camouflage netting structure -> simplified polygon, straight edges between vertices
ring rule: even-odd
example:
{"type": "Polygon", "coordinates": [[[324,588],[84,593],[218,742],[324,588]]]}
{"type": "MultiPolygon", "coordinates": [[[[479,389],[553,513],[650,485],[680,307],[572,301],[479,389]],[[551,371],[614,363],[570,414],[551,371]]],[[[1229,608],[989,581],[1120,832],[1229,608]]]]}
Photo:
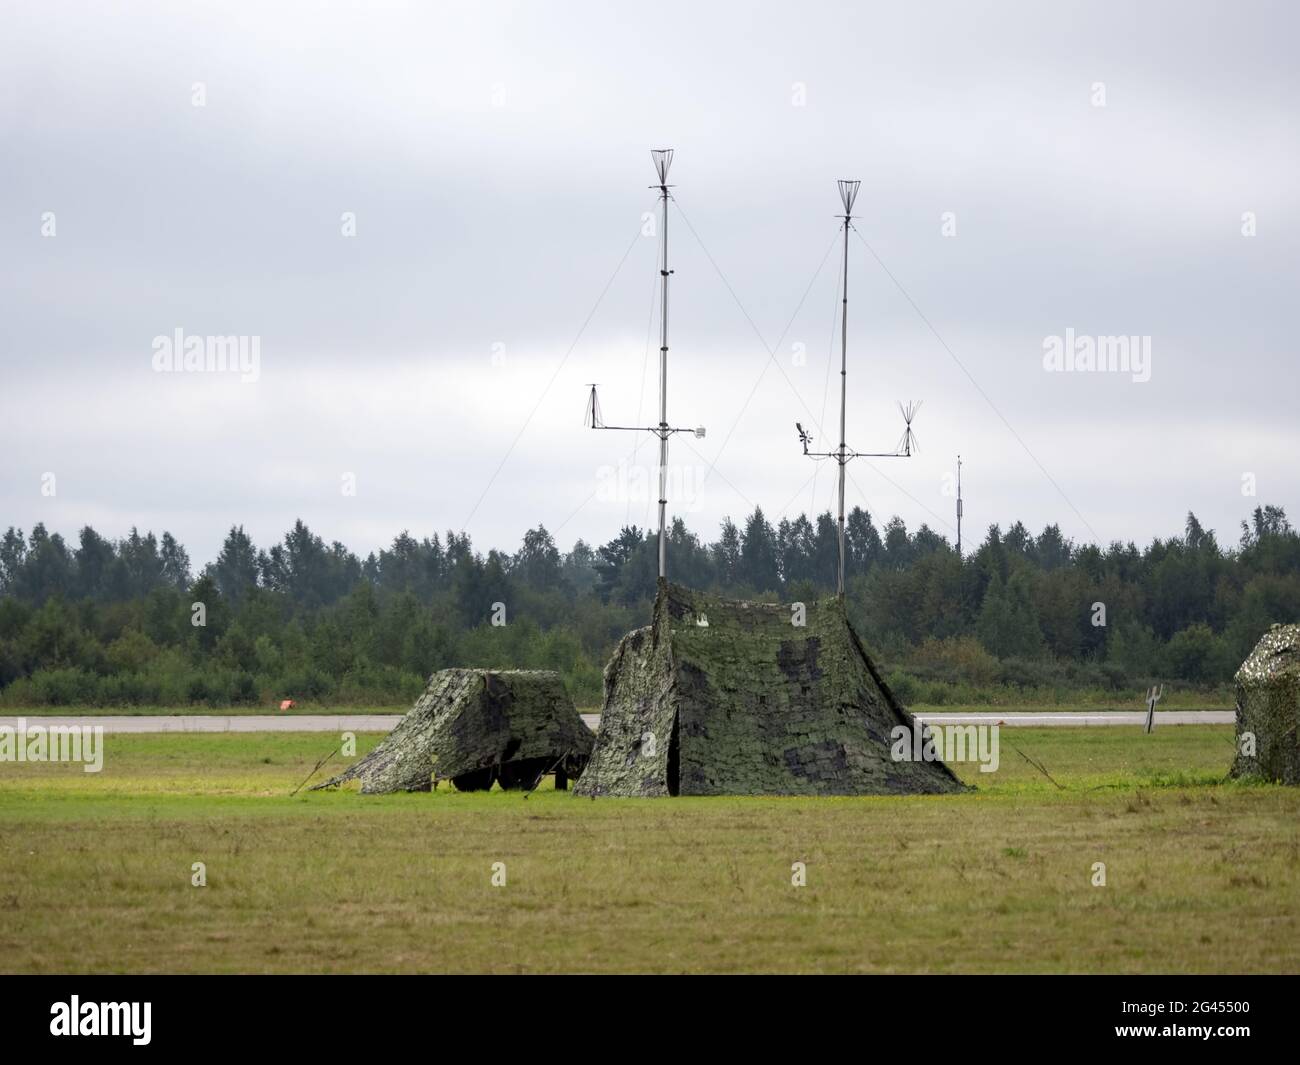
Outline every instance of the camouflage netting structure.
{"type": "Polygon", "coordinates": [[[1236,674],[1236,756],[1231,772],[1232,777],[1260,777],[1290,785],[1300,785],[1300,625],[1275,625],[1262,637],[1236,674]],[[1247,754],[1253,744],[1254,754],[1247,754]]]}
{"type": "Polygon", "coordinates": [[[544,773],[555,772],[557,789],[582,772],[594,744],[592,734],[578,714],[557,673],[548,671],[501,671],[481,669],[447,669],[434,674],[415,705],[379,745],[344,772],[312,789],[333,787],[358,778],[364,794],[430,790],[433,780],[450,779],[459,790],[485,790],[496,780],[505,788],[534,788],[544,773]]]}
{"type": "Polygon", "coordinates": [[[895,761],[891,756],[891,731],[901,724],[913,729],[913,718],[893,696],[853,630],[838,600],[806,604],[804,626],[796,627],[791,606],[730,601],[660,581],[652,625],[624,636],[604,673],[605,695],[595,749],[574,793],[587,796],[864,795],[962,792],[965,788],[942,761],[895,761]]]}

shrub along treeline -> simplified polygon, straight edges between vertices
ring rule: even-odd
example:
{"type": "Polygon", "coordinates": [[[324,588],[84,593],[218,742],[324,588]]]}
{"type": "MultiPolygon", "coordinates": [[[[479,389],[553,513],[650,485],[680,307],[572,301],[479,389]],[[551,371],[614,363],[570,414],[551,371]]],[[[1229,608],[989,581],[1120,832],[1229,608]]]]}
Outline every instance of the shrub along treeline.
{"type": "MultiPolygon", "coordinates": [[[[527,532],[518,551],[476,553],[465,534],[416,540],[403,531],[388,549],[361,559],[337,541],[328,545],[299,521],[276,546],[259,550],[240,526],[231,529],[216,560],[194,577],[186,550],[168,533],[108,540],[86,526],[73,547],[38,524],[28,536],[11,527],[0,542],[0,705],[11,707],[70,705],[264,705],[283,696],[328,705],[402,705],[417,696],[430,672],[451,666],[558,669],[580,705],[599,703],[602,666],[623,633],[648,622],[657,568],[654,535],[630,526],[599,549],[579,541],[563,554],[543,526],[527,532]]],[[[1279,507],[1261,507],[1243,524],[1239,545],[1226,550],[1188,514],[1183,535],[1149,544],[1073,545],[1052,524],[1035,537],[1018,521],[1004,532],[994,525],[976,551],[961,560],[945,538],[923,525],[912,534],[896,516],[879,531],[860,507],[847,520],[850,614],[906,701],[963,703],[1043,700],[1125,693],[1158,679],[1203,688],[1222,686],[1270,623],[1300,618],[1300,539],[1279,507]]],[[[676,519],[669,552],[673,580],[735,597],[806,601],[832,594],[837,555],[834,518],[781,520],[774,528],[757,508],[741,528],[726,520],[715,543],[705,544],[676,519]]]]}

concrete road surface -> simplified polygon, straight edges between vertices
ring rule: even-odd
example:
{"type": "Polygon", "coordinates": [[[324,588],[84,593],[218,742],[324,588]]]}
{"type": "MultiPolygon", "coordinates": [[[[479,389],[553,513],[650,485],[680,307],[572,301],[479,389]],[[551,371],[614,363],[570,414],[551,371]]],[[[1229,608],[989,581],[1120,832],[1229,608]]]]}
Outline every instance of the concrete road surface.
{"type": "MultiPolygon", "coordinates": [[[[403,715],[164,715],[154,716],[108,715],[68,716],[33,716],[26,718],[27,725],[102,726],[106,733],[177,733],[276,732],[387,732],[395,726],[403,715]]],[[[1145,719],[1145,711],[1088,712],[927,713],[916,715],[923,721],[938,724],[1002,725],[1006,727],[1065,727],[1126,725],[1140,727],[1145,719]]],[[[1156,726],[1203,724],[1232,724],[1236,720],[1234,711],[1165,711],[1156,713],[1156,726]]],[[[15,716],[2,716],[0,727],[16,728],[19,718],[15,716]]],[[[599,714],[582,714],[584,722],[594,730],[599,722],[599,714]]]]}

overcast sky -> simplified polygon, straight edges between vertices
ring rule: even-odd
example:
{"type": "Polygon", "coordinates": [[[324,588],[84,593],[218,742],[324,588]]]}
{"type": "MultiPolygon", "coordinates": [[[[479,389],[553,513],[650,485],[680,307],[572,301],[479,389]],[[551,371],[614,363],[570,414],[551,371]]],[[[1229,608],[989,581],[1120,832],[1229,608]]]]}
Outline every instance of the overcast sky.
{"type": "Polygon", "coordinates": [[[0,526],[173,531],[201,565],[236,522],[266,547],[297,519],[364,554],[406,529],[419,536],[464,527],[478,547],[516,547],[525,529],[544,522],[564,548],[652,521],[653,440],[582,429],[586,382],[598,381],[607,422],[655,422],[657,337],[651,334],[658,234],[642,235],[644,213],[655,209],[650,148],[672,146],[670,423],[708,426],[707,439],[672,438],[673,509],[707,538],[760,503],[771,519],[833,504],[834,471],[801,456],[793,422],[814,426],[815,447],[836,444],[837,178],[862,180],[849,256],[849,446],[889,451],[902,431],[897,400],[921,399],[918,457],[850,465],[849,502],[953,535],[947,480],[961,451],[969,543],[994,522],[1057,523],[1077,541],[1173,535],[1190,508],[1228,543],[1252,506],[1276,502],[1300,518],[1295,313],[1300,272],[1298,16],[1290,3],[766,3],[88,4],[9,1],[0,41],[0,526]],[[1045,370],[1045,341],[1074,335],[1150,337],[1150,374],[1045,370]],[[155,337],[256,336],[258,375],[155,371],[155,337]],[[639,443],[640,471],[615,472],[639,443]]]}

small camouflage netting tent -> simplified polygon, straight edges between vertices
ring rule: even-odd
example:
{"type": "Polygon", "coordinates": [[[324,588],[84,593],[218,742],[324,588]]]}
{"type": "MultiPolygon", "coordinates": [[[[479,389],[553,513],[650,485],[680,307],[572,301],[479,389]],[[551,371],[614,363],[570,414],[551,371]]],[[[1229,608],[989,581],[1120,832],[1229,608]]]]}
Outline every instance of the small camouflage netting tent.
{"type": "Polygon", "coordinates": [[[1236,674],[1236,756],[1231,772],[1232,777],[1256,776],[1292,785],[1300,783],[1300,625],[1275,625],[1262,637],[1236,674]]]}
{"type": "Polygon", "coordinates": [[[582,772],[593,746],[593,736],[578,714],[557,673],[546,671],[500,671],[477,669],[448,669],[434,674],[415,705],[378,747],[339,775],[315,787],[328,788],[359,778],[363,794],[430,790],[433,779],[451,779],[459,790],[484,790],[497,780],[504,788],[534,787],[545,773],[555,772],[557,788],[567,787],[567,780],[582,772]]]}
{"type": "Polygon", "coordinates": [[[958,792],[964,788],[943,762],[895,761],[891,756],[891,732],[897,725],[913,726],[913,719],[889,691],[836,600],[806,605],[804,627],[796,627],[791,606],[730,601],[661,582],[652,626],[625,635],[605,671],[605,697],[595,749],[574,793],[589,796],[736,795],[854,795],[958,792]]]}

